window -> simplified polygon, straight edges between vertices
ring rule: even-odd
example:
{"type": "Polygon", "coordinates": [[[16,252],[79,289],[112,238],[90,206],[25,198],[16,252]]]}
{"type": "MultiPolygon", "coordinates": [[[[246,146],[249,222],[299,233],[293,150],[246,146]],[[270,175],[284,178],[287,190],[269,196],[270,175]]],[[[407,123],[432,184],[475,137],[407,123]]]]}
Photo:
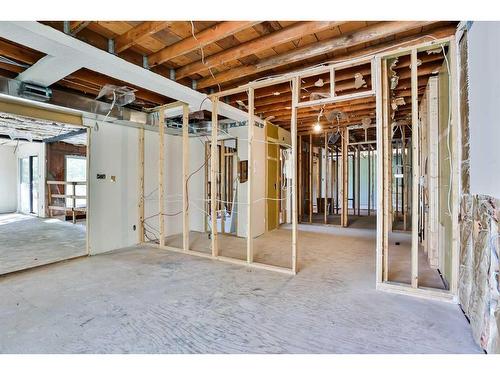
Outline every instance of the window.
{"type": "MultiPolygon", "coordinates": [[[[86,182],[86,158],[81,156],[66,156],[65,180],[69,182],[86,182]]],[[[66,185],[66,195],[86,196],[86,185],[76,185],[74,193],[72,185],[66,185]]],[[[86,199],[76,199],[75,207],[86,207],[86,199]]],[[[66,207],[72,207],[74,201],[70,198],[66,198],[66,207]]]]}

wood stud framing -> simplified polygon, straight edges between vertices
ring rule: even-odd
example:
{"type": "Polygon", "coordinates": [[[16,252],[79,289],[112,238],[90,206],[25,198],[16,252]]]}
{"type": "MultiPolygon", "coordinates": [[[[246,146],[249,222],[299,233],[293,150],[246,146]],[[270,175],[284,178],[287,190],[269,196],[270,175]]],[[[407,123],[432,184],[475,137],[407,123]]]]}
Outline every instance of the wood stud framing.
{"type": "Polygon", "coordinates": [[[297,175],[296,171],[297,159],[297,110],[295,105],[298,101],[298,91],[299,79],[297,77],[292,80],[292,89],[294,94],[292,101],[292,116],[291,127],[292,149],[292,224],[292,271],[294,274],[298,272],[298,257],[297,253],[298,227],[297,201],[298,197],[297,190],[297,175]]]}
{"type": "Polygon", "coordinates": [[[248,92],[248,162],[248,174],[247,199],[248,203],[247,214],[247,262],[252,264],[253,260],[253,204],[253,185],[254,171],[253,148],[254,126],[254,89],[249,87],[248,92]]]}
{"type": "MultiPolygon", "coordinates": [[[[300,82],[300,74],[255,83],[210,95],[212,102],[212,126],[210,175],[211,201],[212,254],[202,256],[293,274],[298,271],[297,244],[297,224],[304,210],[304,203],[309,203],[309,221],[312,222],[312,175],[314,152],[311,132],[308,141],[304,142],[304,135],[297,136],[297,110],[308,105],[317,105],[316,101],[306,104],[298,102],[300,82]],[[254,107],[255,89],[289,81],[292,83],[291,129],[292,133],[292,269],[286,269],[255,263],[253,257],[253,200],[252,181],[254,177],[253,152],[254,128],[254,107]],[[219,98],[233,93],[248,92],[248,209],[247,258],[245,262],[219,256],[217,242],[217,208],[216,199],[218,166],[217,159],[218,131],[217,126],[219,98]],[[305,143],[309,153],[307,181],[303,181],[303,162],[302,153],[305,143]],[[304,202],[297,193],[304,183],[308,184],[308,202],[304,202]]],[[[388,236],[391,220],[390,215],[391,199],[389,186],[392,180],[391,161],[392,150],[386,57],[391,56],[390,52],[376,55],[372,66],[374,82],[370,95],[376,94],[376,108],[377,154],[373,152],[371,145],[367,149],[358,142],[354,150],[355,159],[354,168],[357,186],[355,195],[356,203],[354,212],[360,214],[360,172],[361,150],[368,152],[368,213],[372,212],[372,184],[376,185],[377,195],[377,263],[376,280],[378,289],[430,298],[445,300],[453,299],[456,294],[457,272],[452,275],[449,292],[418,288],[418,202],[419,196],[418,89],[417,49],[443,43],[450,43],[451,38],[416,45],[407,49],[411,54],[411,74],[412,130],[411,155],[407,155],[407,144],[403,134],[402,142],[398,145],[400,162],[404,165],[403,174],[405,173],[407,157],[412,156],[412,182],[411,207],[412,211],[411,284],[407,286],[388,282],[388,236]],[[378,179],[376,184],[372,172],[375,159],[378,179]]],[[[348,222],[348,180],[349,130],[345,127],[341,129],[341,153],[337,148],[330,149],[328,143],[328,131],[324,131],[324,153],[326,174],[324,189],[324,208],[325,221],[328,214],[338,210],[339,204],[334,204],[334,198],[342,198],[341,226],[346,226],[348,222]],[[338,178],[339,164],[342,168],[341,184],[333,184],[338,178]],[[332,205],[328,207],[328,199],[331,194],[332,205]],[[341,187],[334,193],[334,185],[341,187]]],[[[164,107],[159,110],[160,117],[159,166],[159,213],[163,212],[164,107]]],[[[458,145],[457,135],[456,98],[452,98],[452,115],[453,177],[458,179],[456,161],[458,145]]],[[[185,105],[183,115],[183,150],[185,156],[188,152],[188,109],[185,105]]],[[[183,225],[184,231],[183,252],[190,253],[188,241],[188,214],[185,212],[183,225]]],[[[453,267],[458,266],[458,231],[454,228],[453,237],[453,267]]],[[[454,48],[449,47],[452,62],[450,85],[456,85],[454,48]]],[[[404,186],[397,192],[402,194],[401,214],[405,216],[408,195],[404,186]]],[[[458,189],[452,192],[454,215],[458,213],[458,189]]],[[[164,246],[163,214],[160,214],[160,246],[164,246]]],[[[330,97],[330,102],[352,99],[352,95],[330,97]]],[[[187,156],[183,163],[183,178],[184,184],[188,177],[187,156]]],[[[144,140],[139,136],[139,151],[143,146],[144,140]]],[[[187,207],[187,193],[183,198],[185,211],[187,207]]],[[[335,70],[329,67],[330,74],[334,75],[335,70]]],[[[139,180],[139,190],[142,195],[141,184],[139,180]]],[[[397,51],[400,56],[406,51],[397,51]]]]}
{"type": "Polygon", "coordinates": [[[217,160],[218,156],[217,148],[218,128],[218,108],[219,98],[212,98],[212,120],[211,141],[210,146],[211,146],[210,169],[210,197],[211,237],[211,242],[212,256],[218,256],[218,241],[217,218],[217,186],[218,164],[217,160]]]}
{"type": "Polygon", "coordinates": [[[341,193],[342,199],[341,222],[341,227],[348,227],[348,194],[349,196],[348,187],[348,142],[349,132],[347,128],[345,128],[341,131],[342,133],[342,148],[341,152],[342,168],[342,178],[341,193]]]}
{"type": "Polygon", "coordinates": [[[417,82],[418,78],[417,72],[418,68],[417,63],[417,50],[414,48],[411,52],[411,71],[412,113],[412,215],[411,260],[411,284],[413,288],[418,288],[418,262],[419,240],[418,234],[419,208],[419,134],[418,111],[418,86],[417,82]]]}
{"type": "MultiPolygon", "coordinates": [[[[383,53],[377,56],[377,94],[376,98],[377,112],[377,149],[381,151],[377,159],[377,175],[383,174],[384,178],[382,183],[377,183],[378,194],[377,207],[383,207],[382,212],[377,211],[377,289],[388,291],[396,293],[449,302],[456,301],[457,296],[458,252],[458,225],[452,222],[452,254],[451,258],[452,266],[452,272],[449,290],[444,290],[420,287],[418,278],[419,226],[420,215],[419,211],[420,139],[418,97],[418,83],[417,52],[447,43],[449,47],[450,75],[450,86],[456,84],[456,70],[455,41],[453,37],[447,37],[437,41],[422,43],[396,53],[392,52],[383,53]],[[402,199],[401,210],[405,226],[409,203],[411,210],[411,236],[412,240],[411,253],[411,284],[394,283],[387,280],[388,266],[386,261],[388,245],[387,238],[390,227],[390,214],[388,186],[392,180],[386,177],[390,170],[390,162],[389,157],[392,153],[389,122],[385,108],[387,97],[387,76],[386,59],[410,53],[411,69],[411,111],[412,125],[411,142],[407,144],[404,126],[402,133],[402,142],[397,146],[401,148],[401,160],[404,178],[401,189],[402,199]],[[407,182],[411,173],[411,187],[407,182]],[[411,170],[408,166],[411,161],[411,170]]],[[[450,98],[452,118],[452,178],[458,178],[459,171],[456,161],[459,150],[456,134],[458,103],[454,97],[456,93],[456,87],[451,90],[452,94],[450,98]]],[[[452,183],[453,214],[453,220],[458,221],[459,198],[453,195],[453,189],[458,189],[457,185],[452,183]]]]}
{"type": "Polygon", "coordinates": [[[145,213],[144,204],[144,140],[145,132],[144,128],[139,128],[139,142],[138,146],[139,160],[138,168],[139,176],[139,184],[138,188],[139,192],[139,204],[138,208],[139,222],[138,238],[140,244],[145,241],[144,220],[145,213]]]}
{"type": "Polygon", "coordinates": [[[165,237],[164,214],[164,147],[165,117],[165,112],[164,108],[160,108],[158,112],[159,120],[159,150],[158,173],[159,208],[159,237],[160,235],[159,242],[160,247],[165,245],[165,237]]]}
{"type": "Polygon", "coordinates": [[[182,195],[183,205],[183,248],[185,251],[189,250],[189,207],[188,196],[189,192],[188,189],[189,167],[189,107],[187,104],[183,104],[183,115],[182,136],[183,154],[182,158],[183,170],[183,191],[182,195]]]}

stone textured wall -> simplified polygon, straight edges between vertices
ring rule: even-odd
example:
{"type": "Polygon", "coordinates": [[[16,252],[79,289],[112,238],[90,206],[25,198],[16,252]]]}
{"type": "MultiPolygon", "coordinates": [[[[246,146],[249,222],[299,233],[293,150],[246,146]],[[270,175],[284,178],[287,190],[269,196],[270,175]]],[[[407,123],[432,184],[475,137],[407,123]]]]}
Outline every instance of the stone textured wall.
{"type": "Polygon", "coordinates": [[[459,300],[463,310],[470,321],[474,338],[479,345],[489,353],[500,353],[500,271],[499,267],[500,245],[499,227],[500,211],[500,200],[488,196],[463,194],[461,205],[461,243],[459,281],[459,300]]]}

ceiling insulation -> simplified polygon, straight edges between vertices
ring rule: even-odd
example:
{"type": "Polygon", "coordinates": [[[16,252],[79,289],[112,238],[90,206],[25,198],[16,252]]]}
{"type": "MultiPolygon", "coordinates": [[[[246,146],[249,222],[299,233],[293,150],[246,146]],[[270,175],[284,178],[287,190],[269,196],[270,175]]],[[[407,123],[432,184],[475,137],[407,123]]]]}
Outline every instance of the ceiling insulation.
{"type": "MultiPolygon", "coordinates": [[[[42,141],[54,137],[74,132],[81,128],[64,123],[45,120],[22,116],[4,112],[0,112],[0,135],[4,137],[10,137],[14,135],[35,141],[42,141]]],[[[86,134],[83,133],[64,139],[64,142],[77,145],[86,145],[86,134]]]]}

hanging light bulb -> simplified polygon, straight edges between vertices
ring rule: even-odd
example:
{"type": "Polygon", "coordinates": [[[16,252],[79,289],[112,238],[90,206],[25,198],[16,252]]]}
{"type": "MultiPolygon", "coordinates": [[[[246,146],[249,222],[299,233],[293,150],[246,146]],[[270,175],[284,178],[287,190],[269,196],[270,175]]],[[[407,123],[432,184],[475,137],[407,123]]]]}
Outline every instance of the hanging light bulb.
{"type": "Polygon", "coordinates": [[[317,121],[313,126],[314,131],[319,132],[320,132],[322,128],[320,123],[320,119],[323,114],[324,108],[324,104],[320,111],[317,118],[317,121]]]}

